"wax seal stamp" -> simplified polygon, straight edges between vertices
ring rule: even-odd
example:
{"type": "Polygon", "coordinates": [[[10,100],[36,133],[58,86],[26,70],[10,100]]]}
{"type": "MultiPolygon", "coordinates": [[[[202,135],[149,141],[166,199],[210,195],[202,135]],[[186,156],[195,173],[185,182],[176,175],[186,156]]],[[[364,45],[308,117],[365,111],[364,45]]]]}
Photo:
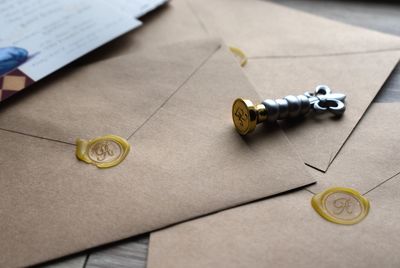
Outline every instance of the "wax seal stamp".
{"type": "Polygon", "coordinates": [[[117,165],[125,159],[130,150],[130,144],[124,139],[118,136],[112,135],[105,135],[107,136],[98,137],[88,141],[80,139],[77,139],[76,155],[78,159],[87,163],[95,165],[100,168],[107,168],[112,167],[117,165]]]}
{"type": "Polygon", "coordinates": [[[341,116],[345,111],[345,95],[340,93],[332,93],[329,87],[325,85],[318,85],[314,92],[306,92],[302,95],[295,96],[291,95],[287,96],[282,99],[273,100],[269,99],[264,100],[261,104],[254,105],[250,100],[239,98],[234,101],[232,108],[232,116],[234,124],[237,130],[241,135],[245,135],[253,131],[258,123],[265,122],[273,122],[286,119],[300,117],[305,115],[312,111],[317,113],[330,112],[336,116],[341,116]]]}
{"type": "Polygon", "coordinates": [[[338,224],[349,225],[358,223],[366,217],[369,211],[369,201],[358,192],[352,189],[348,188],[339,187],[336,187],[325,190],[325,191],[314,196],[311,201],[313,207],[317,212],[322,217],[327,220],[338,224]]]}

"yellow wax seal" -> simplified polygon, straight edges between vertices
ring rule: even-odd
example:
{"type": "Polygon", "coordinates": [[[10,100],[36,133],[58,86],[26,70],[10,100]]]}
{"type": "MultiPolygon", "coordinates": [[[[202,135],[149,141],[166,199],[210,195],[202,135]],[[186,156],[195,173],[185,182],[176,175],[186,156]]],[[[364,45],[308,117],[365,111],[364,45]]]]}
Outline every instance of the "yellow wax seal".
{"type": "Polygon", "coordinates": [[[242,67],[246,65],[247,63],[247,57],[244,52],[240,49],[236,47],[230,46],[229,48],[232,53],[240,59],[240,64],[242,67]]]}
{"type": "Polygon", "coordinates": [[[130,150],[130,144],[124,139],[118,136],[112,135],[105,135],[107,136],[98,137],[88,141],[80,139],[76,139],[76,155],[78,159],[87,163],[95,165],[100,168],[107,168],[112,167],[117,165],[125,159],[130,150]]]}
{"type": "Polygon", "coordinates": [[[314,196],[311,201],[313,207],[321,216],[327,220],[338,224],[349,225],[358,223],[366,217],[369,211],[370,205],[368,200],[357,191],[349,188],[338,187],[334,187],[326,190],[314,196]]]}

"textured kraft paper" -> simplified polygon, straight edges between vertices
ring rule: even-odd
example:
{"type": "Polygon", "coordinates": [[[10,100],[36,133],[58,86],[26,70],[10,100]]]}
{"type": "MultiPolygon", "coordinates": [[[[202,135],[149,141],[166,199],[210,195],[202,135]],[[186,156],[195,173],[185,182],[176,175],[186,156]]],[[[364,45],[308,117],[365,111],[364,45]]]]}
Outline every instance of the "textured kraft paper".
{"type": "Polygon", "coordinates": [[[182,42],[168,48],[160,48],[132,57],[125,56],[114,60],[104,61],[84,67],[67,69],[34,86],[30,92],[0,107],[0,128],[4,129],[74,144],[77,137],[87,139],[106,134],[112,134],[127,138],[149,118],[166,100],[177,89],[220,47],[220,43],[213,41],[198,42],[200,44],[182,42]]]}
{"type": "Polygon", "coordinates": [[[400,267],[400,259],[398,251],[400,232],[399,220],[400,201],[398,193],[400,189],[400,175],[382,186],[365,196],[373,203],[370,212],[363,222],[353,226],[336,225],[321,218],[313,209],[310,204],[312,194],[303,190],[252,204],[243,206],[158,232],[151,234],[148,262],[147,268],[170,267],[178,268],[227,267],[250,267],[254,268],[275,267],[333,267],[358,267],[362,268],[387,267],[400,267]]]}
{"type": "Polygon", "coordinates": [[[156,232],[151,234],[148,264],[149,268],[160,267],[314,267],[399,267],[400,263],[398,248],[400,241],[400,227],[399,223],[400,198],[398,192],[400,191],[399,158],[398,153],[400,149],[399,125],[392,123],[400,121],[400,104],[373,104],[348,141],[335,162],[324,177],[319,178],[317,188],[324,188],[330,186],[344,186],[353,187],[363,193],[370,200],[371,208],[368,216],[359,224],[347,226],[334,224],[320,217],[311,206],[312,193],[303,190],[286,194],[225,211],[156,232]]]}
{"type": "Polygon", "coordinates": [[[34,264],[135,235],[164,227],[182,221],[310,184],[314,182],[281,130],[276,127],[260,128],[252,139],[248,140],[237,134],[231,120],[231,103],[237,95],[257,96],[237,63],[227,49],[215,41],[206,40],[163,47],[144,54],[126,56],[67,71],[61,76],[55,76],[40,87],[14,99],[1,109],[0,115],[3,129],[9,126],[8,130],[0,130],[1,149],[0,154],[0,267],[17,267],[34,264]],[[74,138],[92,138],[105,134],[117,134],[128,139],[132,147],[128,157],[119,165],[109,169],[100,169],[76,160],[74,138]]]}
{"type": "Polygon", "coordinates": [[[206,28],[208,33],[221,37],[229,45],[236,46],[242,49],[250,59],[268,57],[308,56],[357,53],[386,50],[400,49],[400,38],[390,35],[334,21],[299,11],[266,1],[254,0],[186,0],[192,10],[206,28]]]}
{"type": "Polygon", "coordinates": [[[265,1],[255,0],[188,0],[188,2],[209,33],[222,37],[227,44],[241,48],[250,59],[244,69],[262,99],[252,101],[259,102],[267,98],[282,98],[288,95],[298,95],[308,91],[313,91],[318,84],[326,84],[335,92],[347,94],[347,110],[342,120],[327,120],[328,115],[309,120],[304,124],[286,124],[284,130],[306,164],[325,172],[338,152],[397,63],[400,56],[400,38],[344,24],[298,11],[265,1]]]}
{"type": "Polygon", "coordinates": [[[346,110],[340,120],[329,114],[312,115],[296,122],[281,121],[281,125],[289,139],[307,164],[325,172],[330,165],[339,151],[378,92],[397,63],[400,56],[400,51],[383,52],[302,58],[261,59],[250,61],[244,70],[262,97],[274,99],[290,95],[297,95],[302,94],[306,91],[313,91],[318,83],[328,85],[334,93],[346,93],[346,110]]]}
{"type": "Polygon", "coordinates": [[[367,193],[382,183],[399,173],[400,173],[400,127],[398,123],[400,120],[400,103],[389,104],[373,103],[362,119],[337,157],[330,167],[328,171],[324,174],[311,168],[308,169],[315,177],[319,183],[307,188],[314,193],[318,193],[329,187],[338,186],[349,187],[357,189],[361,193],[367,193]]]}

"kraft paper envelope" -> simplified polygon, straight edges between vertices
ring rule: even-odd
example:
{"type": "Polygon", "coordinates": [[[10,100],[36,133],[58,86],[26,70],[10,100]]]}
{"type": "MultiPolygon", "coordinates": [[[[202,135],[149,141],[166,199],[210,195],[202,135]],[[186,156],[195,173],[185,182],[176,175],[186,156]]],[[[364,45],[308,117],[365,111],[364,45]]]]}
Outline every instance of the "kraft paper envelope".
{"type": "Polygon", "coordinates": [[[362,120],[325,176],[318,181],[317,189],[330,186],[349,186],[361,191],[370,200],[371,208],[368,216],[356,225],[338,225],[327,221],[318,215],[311,206],[312,193],[304,190],[294,192],[225,211],[156,232],[151,234],[148,267],[315,267],[399,267],[400,261],[398,250],[400,239],[399,211],[400,207],[400,181],[399,152],[400,148],[399,125],[392,123],[400,121],[400,104],[373,104],[362,120]]]}
{"type": "Polygon", "coordinates": [[[221,36],[228,45],[235,46],[243,50],[249,59],[244,69],[262,99],[252,101],[258,102],[268,98],[274,99],[292,95],[299,95],[307,91],[313,91],[318,84],[326,84],[335,92],[347,94],[347,110],[342,120],[329,120],[329,116],[322,116],[309,120],[305,124],[285,126],[285,131],[306,164],[314,167],[322,171],[326,171],[351,132],[397,63],[400,55],[400,38],[344,24],[290,9],[270,2],[257,0],[188,0],[193,10],[211,34],[221,36]]]}
{"type": "Polygon", "coordinates": [[[281,130],[276,127],[258,129],[259,139],[245,140],[236,133],[231,120],[231,103],[237,95],[257,96],[232,55],[215,40],[200,40],[193,43],[182,43],[64,71],[2,106],[0,110],[0,171],[0,267],[15,267],[33,264],[170,225],[178,222],[306,185],[314,182],[281,130]],[[128,157],[119,165],[109,169],[99,169],[75,159],[75,138],[89,139],[106,134],[115,134],[128,139],[132,147],[128,157]]]}
{"type": "Polygon", "coordinates": [[[346,110],[344,116],[338,119],[329,114],[313,115],[297,122],[280,122],[286,134],[306,163],[311,166],[323,171],[329,170],[328,168],[339,151],[379,90],[382,86],[398,61],[400,51],[373,53],[315,57],[305,58],[286,58],[251,61],[246,68],[246,72],[256,86],[260,95],[266,98],[281,98],[294,93],[303,94],[306,89],[312,91],[319,82],[326,84],[335,92],[346,94],[346,110]]]}
{"type": "Polygon", "coordinates": [[[351,135],[349,139],[327,172],[324,174],[309,167],[309,170],[319,182],[308,189],[314,193],[318,193],[329,187],[336,186],[341,186],[354,188],[358,190],[362,193],[366,193],[400,172],[400,126],[396,123],[400,121],[400,104],[396,103],[392,104],[382,104],[374,103],[367,112],[357,127],[351,135]]]}
{"type": "Polygon", "coordinates": [[[390,35],[334,21],[285,7],[268,1],[258,0],[185,0],[205,27],[208,33],[222,37],[228,45],[236,46],[242,49],[250,59],[268,57],[302,57],[323,55],[346,54],[388,50],[400,50],[400,38],[390,35]]]}

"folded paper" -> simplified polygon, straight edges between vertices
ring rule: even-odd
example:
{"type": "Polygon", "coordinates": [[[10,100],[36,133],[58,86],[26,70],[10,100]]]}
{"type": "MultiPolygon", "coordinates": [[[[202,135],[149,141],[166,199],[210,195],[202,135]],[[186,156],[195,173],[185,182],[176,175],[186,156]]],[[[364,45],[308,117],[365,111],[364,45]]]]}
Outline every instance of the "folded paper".
{"type": "Polygon", "coordinates": [[[355,225],[345,226],[329,222],[319,216],[310,205],[311,193],[303,190],[252,204],[243,206],[157,232],[151,235],[147,267],[151,268],[158,267],[190,268],[205,267],[231,267],[235,268],[244,267],[305,267],[398,267],[400,263],[398,249],[400,228],[398,224],[400,218],[398,213],[400,201],[398,193],[400,189],[400,175],[365,196],[371,201],[371,210],[368,216],[361,222],[355,225]]]}
{"type": "Polygon", "coordinates": [[[302,57],[324,55],[347,54],[400,49],[400,38],[390,35],[334,21],[282,6],[278,4],[263,0],[185,0],[210,34],[219,36],[225,40],[227,44],[242,49],[249,59],[268,57],[302,57]]]}
{"type": "Polygon", "coordinates": [[[399,132],[400,126],[392,123],[400,121],[400,104],[373,104],[350,138],[333,164],[339,166],[336,173],[333,167],[329,169],[326,175],[321,177],[316,185],[318,189],[327,187],[327,185],[348,186],[358,190],[368,199],[371,205],[368,216],[355,225],[344,226],[327,221],[318,215],[310,203],[314,195],[309,191],[303,190],[286,194],[225,211],[156,232],[151,234],[148,263],[148,267],[315,267],[396,267],[400,265],[400,259],[397,246],[400,242],[399,209],[400,172],[398,152],[400,148],[399,132]]]}
{"type": "Polygon", "coordinates": [[[400,106],[397,102],[392,104],[386,103],[374,103],[369,109],[342,149],[337,158],[326,173],[322,173],[309,167],[308,171],[317,179],[318,183],[307,189],[316,194],[330,187],[339,186],[354,188],[363,194],[367,193],[379,185],[400,172],[399,164],[400,160],[400,138],[398,134],[400,129],[394,122],[400,121],[400,106]]]}
{"type": "Polygon", "coordinates": [[[306,163],[311,166],[325,172],[333,162],[338,153],[377,93],[384,83],[398,61],[400,52],[384,52],[304,58],[266,59],[250,61],[245,70],[247,74],[256,86],[260,95],[266,98],[277,98],[291,94],[295,91],[308,91],[315,88],[315,82],[322,82],[330,87],[333,92],[339,92],[346,95],[346,111],[339,120],[334,116],[328,115],[315,115],[293,123],[285,121],[281,122],[284,131],[306,163]]]}
{"type": "Polygon", "coordinates": [[[232,126],[230,105],[235,96],[243,94],[258,98],[239,66],[226,47],[214,40],[199,40],[159,48],[143,53],[115,58],[107,61],[65,71],[17,98],[0,108],[1,141],[0,166],[2,173],[0,180],[0,266],[15,267],[33,264],[153,230],[216,211],[306,185],[314,182],[283,133],[276,125],[258,129],[251,140],[240,137],[232,126]],[[110,132],[128,140],[133,151],[118,165],[108,169],[98,169],[75,158],[75,138],[90,139],[110,132]],[[267,132],[269,139],[263,138],[267,132]]]}
{"type": "MultiPolygon", "coordinates": [[[[307,164],[322,171],[326,171],[373,99],[397,63],[400,56],[400,38],[333,21],[287,8],[267,1],[253,0],[244,1],[238,0],[188,0],[189,4],[209,33],[222,37],[227,44],[240,48],[249,58],[244,70],[262,99],[274,99],[298,92],[297,94],[312,90],[319,84],[329,85],[333,92],[339,92],[347,95],[347,110],[342,120],[322,120],[318,118],[307,120],[305,124],[285,124],[284,129],[290,139],[305,162],[307,164]]],[[[242,98],[249,98],[245,96],[236,96],[242,98]]]]}

